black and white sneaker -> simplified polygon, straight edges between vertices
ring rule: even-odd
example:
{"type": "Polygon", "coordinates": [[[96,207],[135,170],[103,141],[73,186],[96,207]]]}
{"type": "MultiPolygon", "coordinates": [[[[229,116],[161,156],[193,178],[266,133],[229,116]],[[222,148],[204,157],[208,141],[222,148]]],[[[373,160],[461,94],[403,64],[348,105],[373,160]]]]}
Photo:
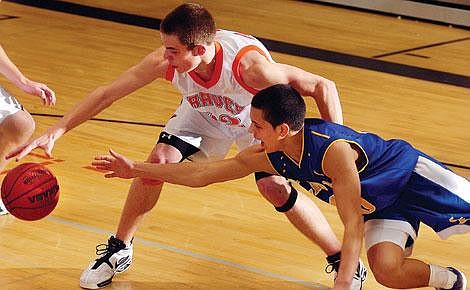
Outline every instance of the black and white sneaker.
{"type": "MultiPolygon", "coordinates": [[[[350,290],[361,290],[364,282],[365,282],[367,275],[367,269],[363,263],[360,259],[358,265],[356,272],[354,274],[350,290]]],[[[328,262],[328,264],[324,271],[327,273],[334,273],[334,281],[336,281],[337,275],[339,269],[340,261],[339,257],[338,255],[337,259],[332,260],[327,258],[328,262]]]]}
{"type": "Polygon", "coordinates": [[[131,243],[127,248],[123,241],[122,241],[112,236],[108,240],[108,244],[99,244],[96,248],[96,253],[99,257],[90,263],[86,269],[82,273],[80,279],[80,287],[87,289],[98,289],[106,286],[110,284],[115,274],[123,272],[128,269],[132,262],[133,247],[131,243]]]}

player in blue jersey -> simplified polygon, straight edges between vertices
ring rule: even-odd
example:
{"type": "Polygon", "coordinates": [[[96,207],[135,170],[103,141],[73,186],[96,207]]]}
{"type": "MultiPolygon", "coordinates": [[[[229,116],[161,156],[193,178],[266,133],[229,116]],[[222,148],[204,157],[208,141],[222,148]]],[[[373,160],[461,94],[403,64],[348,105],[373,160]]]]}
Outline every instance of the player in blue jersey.
{"type": "Polygon", "coordinates": [[[372,133],[359,133],[347,127],[318,119],[305,119],[305,103],[296,90],[287,85],[274,85],[257,93],[252,101],[250,130],[262,143],[246,149],[233,158],[215,162],[198,164],[190,163],[157,165],[133,161],[112,151],[111,155],[97,156],[94,164],[97,168],[114,171],[105,176],[128,178],[138,177],[157,178],[172,183],[196,187],[243,177],[255,171],[263,171],[281,175],[296,181],[319,198],[336,206],[345,228],[340,268],[334,289],[348,289],[357,263],[364,234],[369,263],[377,281],[388,287],[405,289],[429,286],[443,289],[466,290],[466,276],[460,271],[451,267],[444,267],[408,258],[417,235],[420,222],[427,224],[443,239],[451,235],[470,232],[470,182],[452,172],[443,165],[402,140],[385,140],[372,133]]]}

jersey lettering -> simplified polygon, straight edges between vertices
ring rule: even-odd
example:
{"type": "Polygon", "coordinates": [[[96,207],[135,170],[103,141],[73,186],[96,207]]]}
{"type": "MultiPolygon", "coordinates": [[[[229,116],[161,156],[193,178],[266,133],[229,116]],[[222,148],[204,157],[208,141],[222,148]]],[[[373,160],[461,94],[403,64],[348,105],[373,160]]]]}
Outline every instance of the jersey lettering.
{"type": "MultiPolygon", "coordinates": [[[[375,212],[376,208],[373,204],[363,198],[361,198],[361,210],[364,215],[366,215],[375,212]]],[[[332,205],[336,206],[336,200],[334,195],[333,194],[330,198],[329,203],[332,205]]]]}
{"type": "Polygon", "coordinates": [[[223,108],[232,115],[236,115],[243,111],[245,107],[237,103],[230,97],[224,96],[215,95],[208,93],[199,92],[198,94],[191,95],[186,97],[186,99],[192,107],[196,109],[202,107],[207,107],[214,106],[218,108],[223,108]]]}

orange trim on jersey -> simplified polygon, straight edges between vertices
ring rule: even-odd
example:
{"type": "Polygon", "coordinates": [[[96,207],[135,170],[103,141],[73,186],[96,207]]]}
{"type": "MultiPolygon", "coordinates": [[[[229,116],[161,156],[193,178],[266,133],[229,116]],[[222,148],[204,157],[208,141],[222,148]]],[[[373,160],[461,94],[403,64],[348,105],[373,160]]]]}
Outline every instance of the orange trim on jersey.
{"type": "Polygon", "coordinates": [[[211,88],[213,86],[219,81],[221,74],[223,62],[223,51],[221,46],[219,42],[215,42],[215,65],[214,70],[212,73],[210,80],[206,81],[200,78],[198,74],[193,70],[194,71],[189,72],[190,77],[194,80],[193,81],[207,89],[211,88]]]}
{"type": "Polygon", "coordinates": [[[238,52],[232,65],[232,71],[235,78],[240,85],[249,92],[253,94],[253,95],[260,91],[247,85],[243,80],[241,74],[240,76],[239,67],[241,59],[244,55],[250,51],[256,51],[268,59],[267,55],[265,53],[262,49],[255,45],[249,45],[244,47],[238,52]]]}
{"type": "Polygon", "coordinates": [[[171,82],[172,81],[174,77],[175,69],[172,65],[168,64],[167,70],[166,72],[165,79],[171,82]]]}

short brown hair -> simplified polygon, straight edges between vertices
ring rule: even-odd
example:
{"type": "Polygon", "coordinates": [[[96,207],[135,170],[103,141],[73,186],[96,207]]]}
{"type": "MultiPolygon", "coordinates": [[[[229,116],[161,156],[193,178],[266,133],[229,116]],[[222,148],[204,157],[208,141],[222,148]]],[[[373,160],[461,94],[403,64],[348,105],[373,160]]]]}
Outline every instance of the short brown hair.
{"type": "Polygon", "coordinates": [[[177,7],[168,14],[165,17],[161,23],[160,28],[161,32],[168,35],[176,35],[182,44],[183,44],[189,48],[191,48],[198,44],[205,43],[209,43],[214,40],[216,29],[214,20],[209,11],[199,4],[187,3],[177,7]]]}

